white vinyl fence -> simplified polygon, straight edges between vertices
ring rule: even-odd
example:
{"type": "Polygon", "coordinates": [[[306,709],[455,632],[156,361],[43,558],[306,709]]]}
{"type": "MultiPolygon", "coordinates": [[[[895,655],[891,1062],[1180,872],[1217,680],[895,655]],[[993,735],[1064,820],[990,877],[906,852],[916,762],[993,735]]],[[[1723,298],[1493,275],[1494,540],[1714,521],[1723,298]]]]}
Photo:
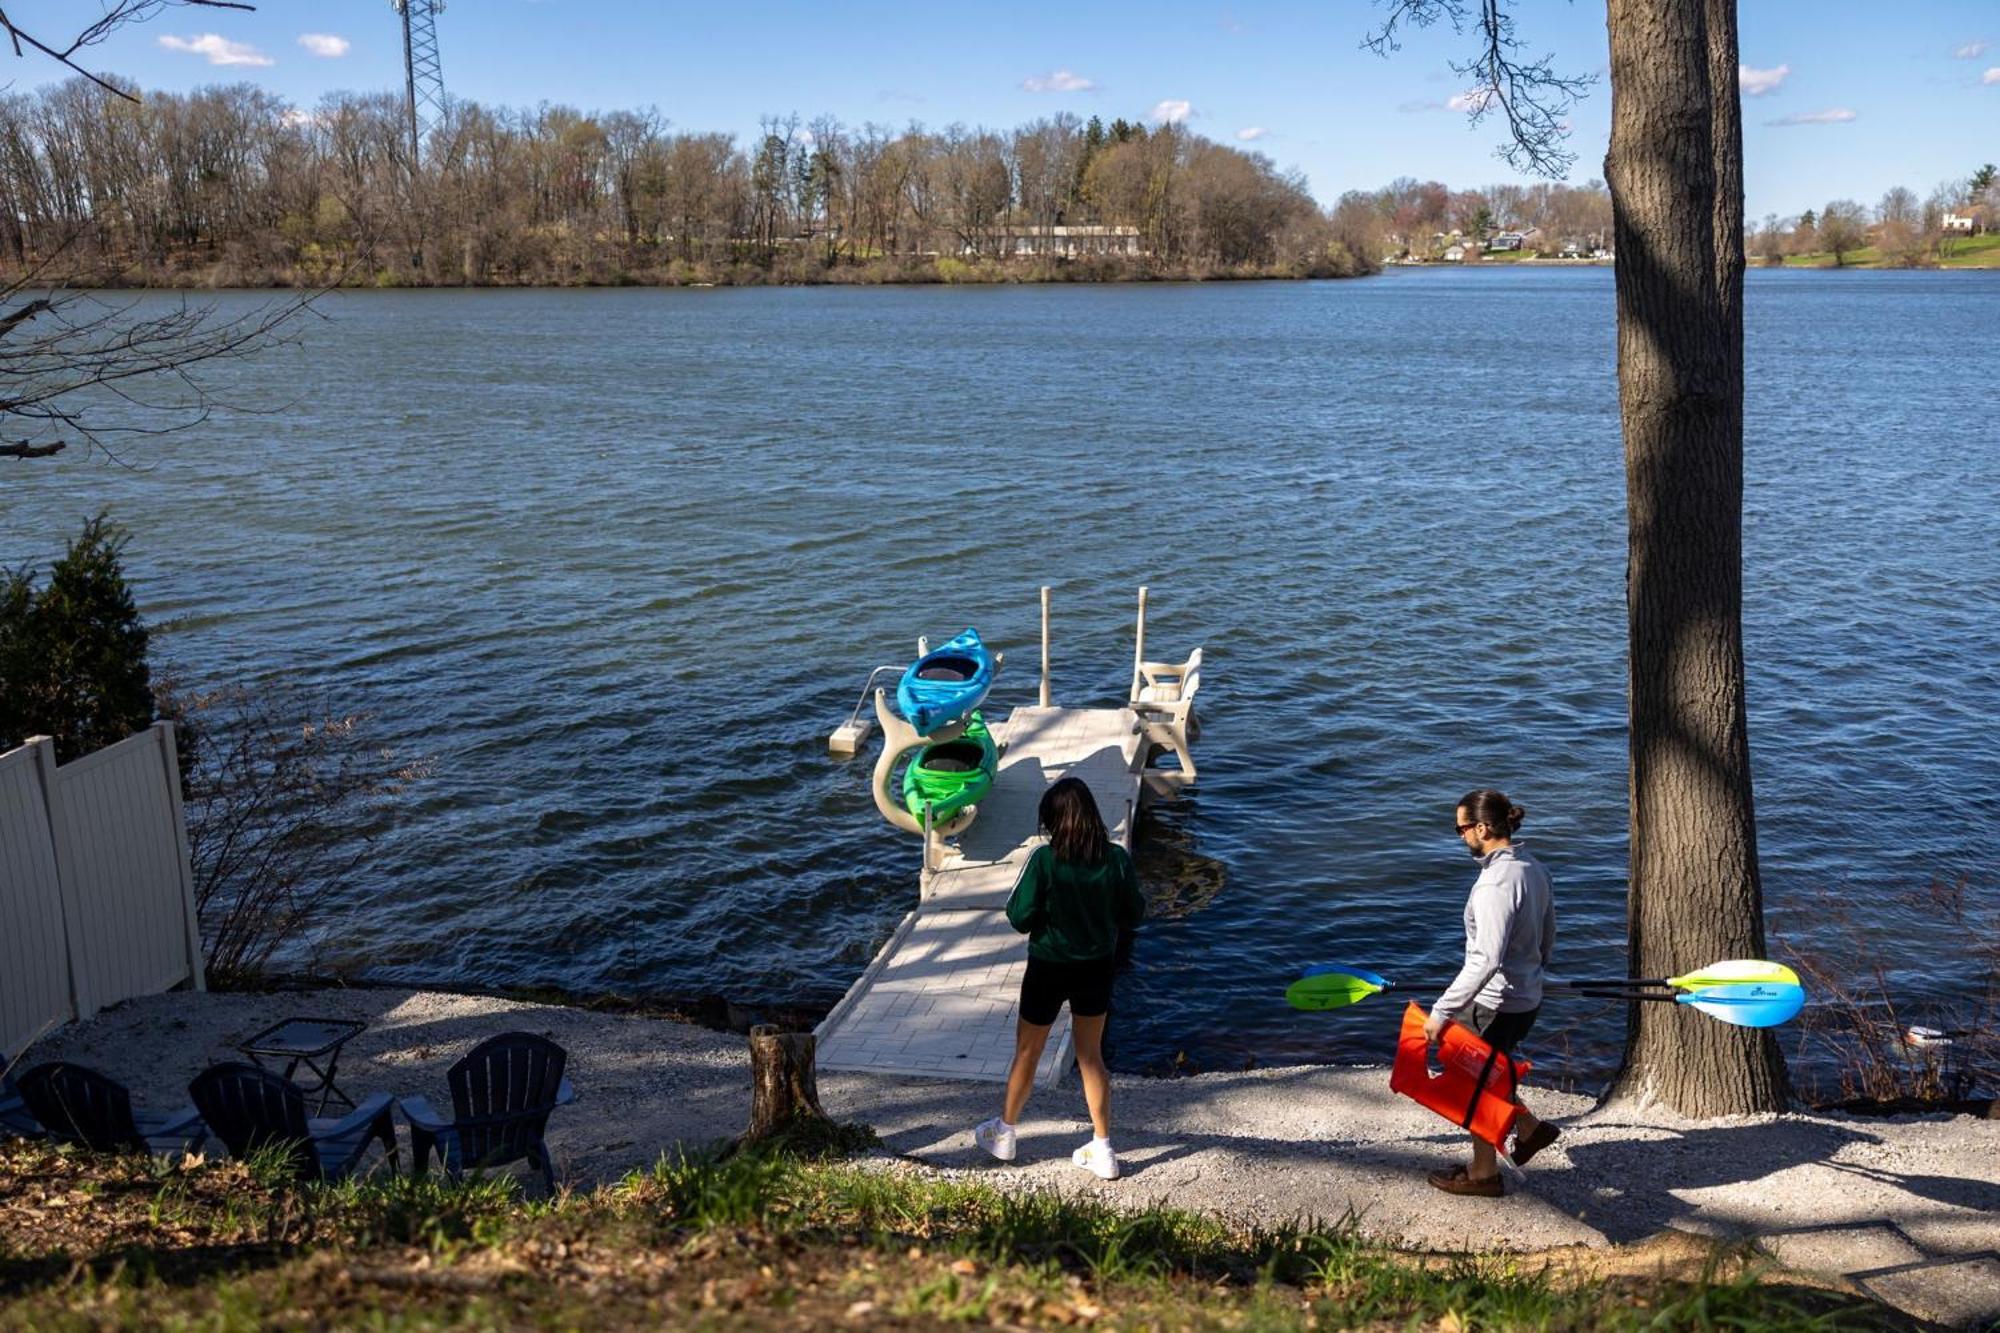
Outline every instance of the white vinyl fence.
{"type": "Polygon", "coordinates": [[[186,984],[203,989],[203,967],[180,793],[173,724],[164,722],[59,768],[50,739],[38,738],[0,757],[0,1052],[9,1057],[53,1023],[84,1017],[121,1000],[186,984]]]}

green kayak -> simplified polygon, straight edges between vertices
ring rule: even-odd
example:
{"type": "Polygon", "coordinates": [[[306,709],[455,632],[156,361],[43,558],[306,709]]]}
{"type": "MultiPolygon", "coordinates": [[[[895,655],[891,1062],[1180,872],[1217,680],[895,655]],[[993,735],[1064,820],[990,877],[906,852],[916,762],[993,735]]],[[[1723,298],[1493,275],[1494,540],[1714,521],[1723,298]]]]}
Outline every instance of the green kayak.
{"type": "Polygon", "coordinates": [[[921,821],[927,803],[930,807],[932,823],[941,823],[980,800],[990,790],[997,770],[998,752],[980,713],[975,710],[968,719],[962,737],[925,746],[903,772],[903,796],[906,808],[921,821]]]}

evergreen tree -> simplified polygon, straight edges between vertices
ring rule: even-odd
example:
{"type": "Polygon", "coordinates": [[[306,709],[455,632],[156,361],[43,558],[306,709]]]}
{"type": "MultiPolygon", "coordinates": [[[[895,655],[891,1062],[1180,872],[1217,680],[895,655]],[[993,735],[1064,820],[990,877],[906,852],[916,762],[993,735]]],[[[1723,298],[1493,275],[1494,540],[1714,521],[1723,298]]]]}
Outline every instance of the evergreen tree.
{"type": "Polygon", "coordinates": [[[132,734],[154,721],[154,703],[147,657],[149,636],[122,570],[122,551],[129,537],[101,513],[90,520],[51,570],[47,584],[37,591],[32,571],[12,571],[0,581],[0,749],[12,748],[33,734],[53,736],[59,759],[67,762],[132,734]]]}

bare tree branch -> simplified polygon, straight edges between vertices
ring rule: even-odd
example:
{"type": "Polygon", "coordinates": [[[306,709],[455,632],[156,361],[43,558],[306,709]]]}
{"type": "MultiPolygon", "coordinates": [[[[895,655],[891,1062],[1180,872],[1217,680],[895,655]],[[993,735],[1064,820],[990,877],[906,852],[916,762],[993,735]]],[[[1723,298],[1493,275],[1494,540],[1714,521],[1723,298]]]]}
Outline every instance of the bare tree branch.
{"type": "Polygon", "coordinates": [[[9,444],[0,444],[0,457],[10,457],[20,459],[44,458],[63,451],[67,446],[61,441],[38,445],[25,440],[9,444]]]}
{"type": "Polygon", "coordinates": [[[1458,34],[1475,31],[1480,45],[1470,61],[1449,63],[1453,72],[1472,81],[1464,96],[1469,123],[1476,126],[1497,110],[1507,121],[1508,138],[1498,151],[1513,169],[1552,178],[1565,177],[1577,157],[1566,145],[1570,130],[1567,111],[1599,81],[1595,74],[1568,76],[1555,71],[1552,55],[1524,56],[1507,0],[1386,0],[1389,12],[1383,23],[1363,40],[1363,47],[1385,56],[1399,48],[1398,27],[1428,28],[1443,19],[1458,34]]]}
{"type": "MultiPolygon", "coordinates": [[[[302,292],[237,315],[219,316],[216,305],[181,299],[161,310],[158,296],[119,299],[46,285],[45,265],[0,287],[0,422],[27,426],[28,436],[0,446],[0,458],[41,459],[63,451],[73,439],[123,464],[114,437],[165,435],[201,424],[220,406],[249,410],[216,401],[199,373],[207,363],[242,358],[294,340],[286,327],[309,309],[322,290],[302,292]],[[32,286],[45,292],[30,299],[26,289],[32,286]]],[[[71,272],[72,281],[87,286],[89,274],[71,272]]]]}
{"type": "Polygon", "coordinates": [[[74,57],[81,49],[101,42],[116,30],[129,24],[144,22],[166,8],[179,5],[254,12],[255,5],[234,0],[111,0],[103,13],[60,49],[42,41],[15,24],[4,9],[0,7],[0,27],[8,35],[17,57],[25,57],[24,43],[115,95],[136,103],[139,97],[78,64],[74,57]]]}

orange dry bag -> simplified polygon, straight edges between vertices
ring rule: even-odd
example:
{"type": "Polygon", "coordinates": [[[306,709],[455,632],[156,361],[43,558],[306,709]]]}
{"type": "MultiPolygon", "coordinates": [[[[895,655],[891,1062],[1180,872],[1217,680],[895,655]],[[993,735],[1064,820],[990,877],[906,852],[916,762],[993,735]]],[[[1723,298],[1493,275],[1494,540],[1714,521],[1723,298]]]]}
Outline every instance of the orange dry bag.
{"type": "Polygon", "coordinates": [[[1521,1108],[1512,1100],[1520,1078],[1532,1065],[1499,1051],[1457,1022],[1445,1025],[1437,1046],[1442,1073],[1431,1072],[1424,1033],[1425,1013],[1412,1002],[1404,1015],[1390,1085],[1392,1090],[1407,1096],[1475,1134],[1498,1149],[1502,1148],[1521,1108]]]}

